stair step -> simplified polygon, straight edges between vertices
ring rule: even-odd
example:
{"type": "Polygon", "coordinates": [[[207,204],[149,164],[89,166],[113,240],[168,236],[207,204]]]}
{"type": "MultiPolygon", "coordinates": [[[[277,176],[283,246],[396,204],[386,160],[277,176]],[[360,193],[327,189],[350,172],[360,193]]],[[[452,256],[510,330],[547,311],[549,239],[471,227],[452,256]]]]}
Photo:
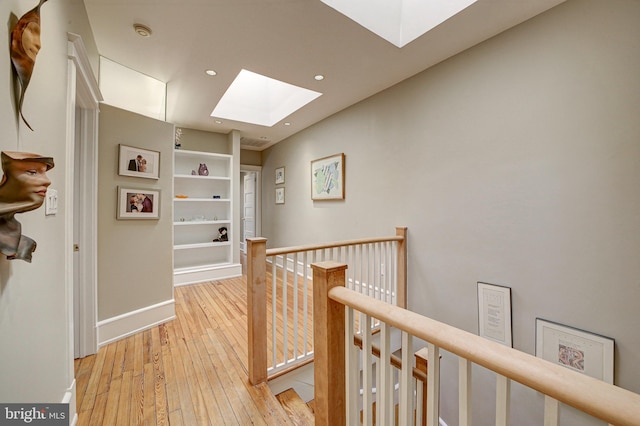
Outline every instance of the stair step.
{"type": "Polygon", "coordinates": [[[300,397],[292,387],[282,392],[275,396],[281,404],[291,420],[295,426],[310,426],[314,425],[314,415],[310,408],[300,397]]]}

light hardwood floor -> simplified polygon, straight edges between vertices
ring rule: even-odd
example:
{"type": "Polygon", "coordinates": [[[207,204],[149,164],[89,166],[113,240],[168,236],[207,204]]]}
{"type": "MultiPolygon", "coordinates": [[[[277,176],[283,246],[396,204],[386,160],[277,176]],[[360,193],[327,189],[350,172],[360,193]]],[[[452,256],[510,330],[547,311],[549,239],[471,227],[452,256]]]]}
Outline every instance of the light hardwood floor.
{"type": "Polygon", "coordinates": [[[75,364],[77,384],[77,408],[79,415],[79,425],[226,425],[285,425],[291,423],[283,409],[265,384],[254,387],[248,383],[246,368],[247,357],[246,290],[245,276],[237,278],[174,288],[177,319],[100,348],[96,355],[76,360],[75,364]]]}

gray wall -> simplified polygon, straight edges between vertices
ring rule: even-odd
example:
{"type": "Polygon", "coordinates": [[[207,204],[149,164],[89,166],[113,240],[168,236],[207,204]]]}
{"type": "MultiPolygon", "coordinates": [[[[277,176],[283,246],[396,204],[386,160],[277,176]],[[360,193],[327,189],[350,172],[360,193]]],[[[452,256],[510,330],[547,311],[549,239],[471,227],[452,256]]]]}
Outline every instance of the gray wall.
{"type": "Polygon", "coordinates": [[[70,308],[65,280],[65,222],[69,212],[65,211],[65,174],[68,167],[66,163],[67,31],[81,35],[93,64],[97,64],[97,53],[83,3],[72,0],[58,0],[45,3],[41,8],[42,28],[42,45],[25,99],[23,109],[34,131],[28,129],[16,119],[12,71],[8,48],[10,31],[17,19],[38,3],[31,0],[7,0],[0,2],[0,14],[3,18],[5,42],[0,57],[0,150],[26,151],[54,157],[56,165],[48,174],[52,184],[50,188],[58,190],[59,208],[57,215],[45,217],[44,208],[18,215],[24,233],[37,241],[38,246],[32,262],[0,260],[0,402],[61,402],[74,377],[72,358],[70,351],[70,326],[67,320],[70,308]]]}
{"type": "Polygon", "coordinates": [[[173,157],[174,125],[107,105],[102,103],[100,111],[98,186],[99,184],[98,223],[98,321],[104,320],[173,299],[172,207],[173,194],[173,157]],[[161,207],[159,220],[116,220],[117,190],[118,185],[133,188],[160,190],[161,207]],[[118,144],[127,145],[160,152],[160,176],[158,180],[118,175],[118,144]]]}
{"type": "MultiPolygon", "coordinates": [[[[392,235],[394,225],[409,227],[409,305],[412,310],[477,334],[477,281],[512,287],[514,348],[533,354],[535,346],[535,318],[540,317],[615,338],[615,384],[640,393],[640,370],[637,365],[640,342],[639,278],[640,228],[640,119],[640,1],[571,0],[553,9],[315,125],[263,152],[263,176],[273,176],[275,167],[286,166],[286,205],[274,205],[274,180],[263,180],[263,233],[270,247],[379,235],[392,235]],[[338,202],[311,202],[309,161],[340,152],[346,155],[346,200],[338,202]]],[[[449,353],[443,357],[443,396],[441,416],[451,426],[457,423],[457,363],[449,353]]],[[[474,424],[492,424],[494,379],[479,369],[475,370],[474,424]]],[[[542,397],[514,385],[513,418],[518,425],[542,424],[542,397]]],[[[570,418],[566,424],[590,424],[563,410],[570,418]]]]}
{"type": "Polygon", "coordinates": [[[208,152],[212,152],[224,154],[232,154],[227,135],[219,133],[208,132],[194,129],[182,128],[181,149],[186,150],[208,152]]]}

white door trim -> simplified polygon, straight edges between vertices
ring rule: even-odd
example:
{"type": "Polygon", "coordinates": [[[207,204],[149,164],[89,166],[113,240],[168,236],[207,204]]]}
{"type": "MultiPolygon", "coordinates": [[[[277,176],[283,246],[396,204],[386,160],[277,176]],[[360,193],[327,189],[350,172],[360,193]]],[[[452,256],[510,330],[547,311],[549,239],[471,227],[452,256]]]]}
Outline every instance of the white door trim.
{"type": "Polygon", "coordinates": [[[240,169],[241,172],[252,172],[256,173],[256,187],[255,192],[256,196],[255,203],[255,215],[256,237],[262,236],[261,225],[262,217],[261,213],[262,193],[262,166],[245,165],[241,164],[240,169]]]}
{"type": "Polygon", "coordinates": [[[81,286],[79,294],[81,311],[76,323],[80,328],[80,338],[81,346],[79,350],[81,357],[97,352],[97,199],[98,127],[99,102],[103,100],[80,35],[68,33],[68,70],[66,159],[67,169],[65,175],[65,274],[69,324],[69,359],[73,368],[74,348],[73,329],[74,325],[73,310],[73,260],[74,240],[73,225],[75,220],[79,220],[80,232],[82,240],[77,242],[80,248],[78,260],[81,286]],[[77,140],[82,141],[82,145],[79,170],[74,170],[74,158],[77,140]],[[79,218],[74,218],[74,195],[78,195],[83,215],[79,218]],[[80,194],[74,194],[74,173],[80,181],[80,194]],[[79,120],[76,124],[76,114],[78,110],[79,120]]]}

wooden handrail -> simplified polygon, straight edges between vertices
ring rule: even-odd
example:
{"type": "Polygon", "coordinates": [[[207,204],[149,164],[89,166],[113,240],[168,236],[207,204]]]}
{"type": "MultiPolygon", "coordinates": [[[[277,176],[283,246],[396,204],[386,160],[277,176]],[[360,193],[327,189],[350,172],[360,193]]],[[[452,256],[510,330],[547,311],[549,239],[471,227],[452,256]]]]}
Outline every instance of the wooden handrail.
{"type": "Polygon", "coordinates": [[[386,303],[356,292],[341,286],[331,287],[328,293],[330,299],[343,305],[349,306],[439,347],[562,402],[586,413],[616,426],[640,426],[640,395],[627,390],[570,370],[529,354],[508,347],[407,310],[386,303]]]}
{"type": "Polygon", "coordinates": [[[267,257],[272,256],[318,250],[366,244],[370,244],[383,242],[404,241],[404,236],[389,236],[391,237],[369,238],[357,239],[335,242],[306,245],[267,249],[266,253],[267,257]]]}

